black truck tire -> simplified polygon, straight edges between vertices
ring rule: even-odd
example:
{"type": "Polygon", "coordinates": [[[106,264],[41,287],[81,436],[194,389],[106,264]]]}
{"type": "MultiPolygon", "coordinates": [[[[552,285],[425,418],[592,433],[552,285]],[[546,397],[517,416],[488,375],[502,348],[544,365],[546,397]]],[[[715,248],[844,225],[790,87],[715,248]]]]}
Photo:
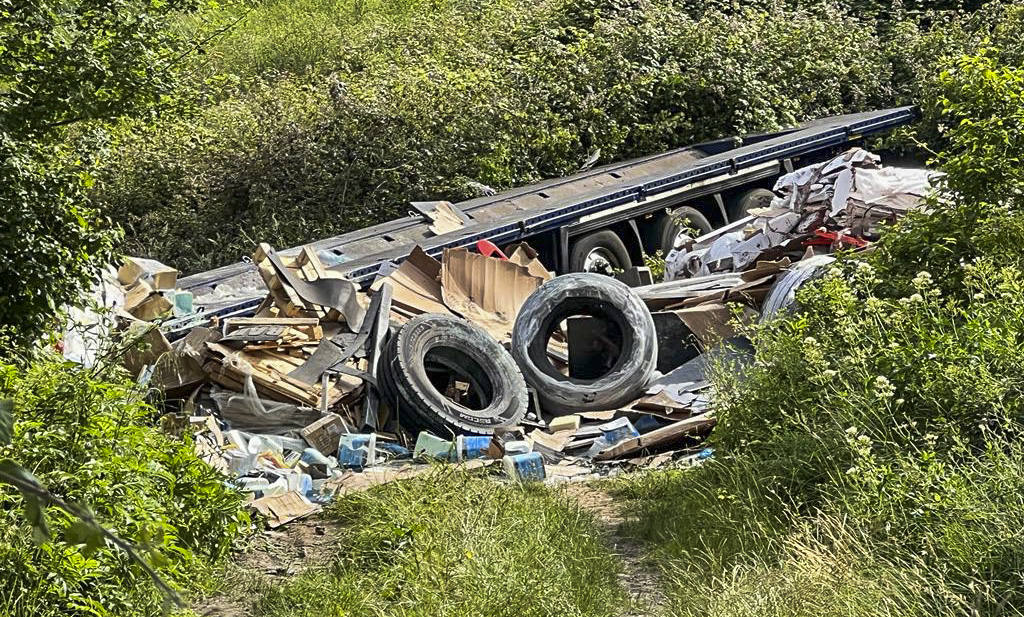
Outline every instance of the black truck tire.
{"type": "Polygon", "coordinates": [[[691,231],[691,235],[695,237],[709,233],[715,229],[705,215],[695,208],[690,206],[682,206],[669,211],[665,212],[649,226],[646,240],[651,253],[660,250],[666,254],[673,249],[676,238],[684,231],[691,231]]]}
{"type": "Polygon", "coordinates": [[[821,276],[825,273],[828,266],[834,261],[834,257],[827,255],[816,255],[797,262],[775,280],[762,306],[761,321],[771,320],[781,313],[794,308],[796,301],[796,291],[808,282],[821,276]]]}
{"type": "Polygon", "coordinates": [[[528,384],[535,388],[546,411],[560,413],[617,409],[634,400],[645,390],[656,366],[657,342],[653,319],[645,304],[628,286],[611,278],[590,273],[575,273],[557,277],[541,285],[523,304],[514,325],[512,341],[512,354],[528,384]],[[564,320],[573,315],[586,315],[607,320],[615,325],[621,334],[619,357],[605,374],[594,379],[571,378],[557,371],[547,356],[547,346],[551,333],[564,320]]]}
{"type": "Polygon", "coordinates": [[[484,435],[493,434],[495,429],[517,425],[527,411],[528,395],[525,382],[514,361],[505,348],[482,329],[458,317],[441,314],[425,314],[413,318],[391,337],[387,350],[382,356],[379,373],[382,377],[384,394],[388,403],[404,422],[420,430],[429,430],[441,437],[452,433],[484,435]],[[472,397],[478,404],[467,406],[455,401],[438,389],[436,378],[448,379],[456,374],[468,384],[467,397],[472,397]]]}
{"type": "Polygon", "coordinates": [[[762,188],[754,188],[742,193],[738,194],[731,199],[727,207],[727,211],[731,222],[747,217],[750,210],[757,208],[764,208],[770,206],[771,202],[776,196],[772,191],[762,188]]]}
{"type": "Polygon", "coordinates": [[[617,271],[625,271],[633,266],[627,247],[614,231],[606,229],[592,233],[576,240],[571,249],[569,268],[570,272],[596,272],[601,274],[612,275],[617,271]],[[603,263],[607,266],[595,268],[594,263],[599,264],[603,263]]]}

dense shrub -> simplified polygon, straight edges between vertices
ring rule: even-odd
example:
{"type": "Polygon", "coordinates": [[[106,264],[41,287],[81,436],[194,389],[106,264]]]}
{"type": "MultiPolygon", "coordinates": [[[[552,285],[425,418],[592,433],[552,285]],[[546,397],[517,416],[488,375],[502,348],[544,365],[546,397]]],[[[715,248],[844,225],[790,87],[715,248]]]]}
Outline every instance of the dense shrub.
{"type": "MultiPolygon", "coordinates": [[[[241,496],[223,483],[223,478],[195,456],[190,442],[173,439],[152,426],[155,410],[143,401],[136,385],[107,370],[87,371],[50,353],[35,359],[27,369],[0,364],[0,398],[14,399],[14,437],[12,445],[0,447],[0,458],[12,458],[34,473],[53,494],[68,502],[88,505],[102,524],[143,549],[166,581],[189,590],[199,587],[215,561],[225,555],[234,537],[249,524],[241,506],[241,496]]],[[[149,577],[122,552],[106,545],[93,553],[66,535],[75,519],[54,507],[47,510],[53,537],[37,546],[23,508],[23,495],[10,487],[0,484],[0,585],[0,614],[15,616],[139,616],[160,614],[162,599],[149,577]]]]}
{"type": "Polygon", "coordinates": [[[172,88],[172,74],[182,58],[180,42],[166,27],[171,16],[196,7],[192,0],[174,0],[156,3],[133,0],[90,2],[4,0],[0,2],[0,85],[0,253],[5,257],[0,264],[0,352],[25,346],[53,327],[58,309],[76,300],[111,254],[119,235],[115,226],[98,210],[87,205],[86,193],[94,183],[93,171],[104,141],[85,124],[91,121],[103,121],[163,103],[172,88]],[[81,139],[69,138],[73,130],[81,139]]]}
{"type": "Polygon", "coordinates": [[[261,3],[246,14],[236,7],[206,17],[216,28],[231,24],[242,13],[245,18],[214,43],[192,70],[196,107],[186,116],[123,125],[96,201],[127,228],[128,251],[152,254],[189,271],[221,265],[250,252],[254,239],[289,246],[406,214],[411,199],[475,197],[485,185],[496,189],[575,171],[594,153],[609,161],[732,134],[777,128],[814,117],[910,102],[930,87],[935,64],[943,55],[976,48],[1001,23],[1007,42],[1024,32],[1019,9],[1014,20],[1001,5],[971,16],[935,15],[921,22],[900,18],[880,34],[877,22],[829,3],[804,9],[759,2],[743,9],[731,2],[608,1],[504,2],[281,1],[261,3]]]}
{"type": "Polygon", "coordinates": [[[1019,248],[1024,239],[1020,198],[1024,182],[1012,162],[1024,154],[1021,86],[1024,70],[981,56],[959,59],[937,80],[950,150],[939,157],[949,175],[945,187],[926,213],[909,217],[883,238],[878,249],[865,258],[848,258],[798,294],[801,313],[752,327],[757,360],[742,380],[724,367],[715,376],[720,419],[713,436],[722,456],[711,464],[673,477],[653,476],[632,491],[645,511],[639,532],[666,542],[665,553],[673,558],[676,614],[767,615],[1015,615],[1024,614],[1018,576],[1024,560],[1024,499],[1024,451],[1020,446],[1024,408],[1024,263],[1019,248]]]}

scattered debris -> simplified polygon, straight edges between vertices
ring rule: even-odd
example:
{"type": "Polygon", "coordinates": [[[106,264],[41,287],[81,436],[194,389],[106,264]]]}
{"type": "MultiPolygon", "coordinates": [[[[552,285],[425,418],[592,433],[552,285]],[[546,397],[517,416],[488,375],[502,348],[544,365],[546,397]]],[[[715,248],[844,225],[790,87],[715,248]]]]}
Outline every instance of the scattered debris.
{"type": "Polygon", "coordinates": [[[807,253],[814,254],[827,253],[839,248],[862,248],[877,237],[881,226],[893,223],[911,210],[923,204],[936,173],[925,169],[910,169],[880,166],[880,157],[859,148],[854,148],[827,162],[802,168],[779,178],[774,188],[778,195],[767,208],[752,209],[748,218],[691,241],[681,248],[672,250],[666,257],[665,280],[689,279],[694,282],[723,273],[722,279],[708,279],[736,282],[727,274],[747,271],[758,262],[770,262],[790,256],[795,261],[807,253]]]}
{"type": "MultiPolygon", "coordinates": [[[[252,505],[272,528],[317,511],[322,503],[345,493],[420,475],[442,463],[468,470],[485,468],[499,461],[508,478],[518,481],[570,482],[627,468],[699,463],[712,455],[700,443],[715,424],[709,366],[728,362],[741,372],[753,355],[749,340],[736,336],[735,324],[773,315],[793,304],[795,290],[826,267],[835,248],[863,249],[880,229],[921,204],[929,186],[928,171],[882,168],[876,156],[856,148],[828,162],[798,170],[779,179],[774,202],[744,220],[688,242],[667,256],[665,282],[652,284],[647,268],[635,268],[615,278],[585,272],[554,277],[526,243],[501,250],[484,239],[467,248],[445,250],[438,261],[416,246],[401,262],[386,264],[366,291],[334,271],[310,245],[287,257],[261,243],[253,256],[264,289],[262,301],[245,311],[183,329],[181,324],[198,323],[210,298],[250,294],[250,290],[216,289],[197,300],[174,288],[177,271],[152,260],[129,258],[103,290],[102,303],[114,309],[123,335],[146,343],[125,356],[125,365],[140,381],[162,391],[168,430],[191,426],[200,456],[252,496],[252,505]],[[148,322],[174,323],[172,340],[148,322]]],[[[466,225],[470,217],[444,201],[415,204],[437,234],[466,225]]],[[[68,333],[66,353],[84,363],[95,348],[68,333]]]]}

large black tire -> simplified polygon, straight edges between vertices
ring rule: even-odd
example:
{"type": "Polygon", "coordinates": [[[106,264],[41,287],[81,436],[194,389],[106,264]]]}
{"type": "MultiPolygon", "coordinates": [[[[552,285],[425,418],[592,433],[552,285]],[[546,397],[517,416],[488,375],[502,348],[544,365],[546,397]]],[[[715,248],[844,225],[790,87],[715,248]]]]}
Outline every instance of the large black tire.
{"type": "Polygon", "coordinates": [[[690,206],[682,206],[673,210],[665,212],[658,217],[647,229],[646,238],[648,249],[652,254],[659,250],[666,254],[673,249],[675,240],[682,232],[686,232],[695,237],[710,233],[714,228],[708,219],[698,210],[690,206]]]}
{"type": "Polygon", "coordinates": [[[383,382],[384,395],[398,414],[401,422],[418,430],[429,430],[442,437],[452,433],[485,435],[493,434],[496,429],[516,425],[526,413],[528,398],[525,382],[510,354],[485,331],[456,316],[438,314],[425,314],[412,319],[391,338],[378,370],[383,382]],[[447,379],[457,374],[470,386],[466,397],[478,403],[467,407],[451,399],[438,389],[437,379],[447,379]]]}
{"type": "Polygon", "coordinates": [[[771,320],[781,313],[795,308],[797,290],[810,281],[822,276],[826,271],[828,266],[834,261],[834,257],[827,255],[817,255],[797,262],[775,280],[762,306],[761,321],[771,320]]]}
{"type": "Polygon", "coordinates": [[[616,271],[625,271],[632,267],[632,262],[625,244],[613,230],[602,230],[582,237],[574,242],[570,255],[569,266],[570,272],[584,272],[589,271],[612,276],[616,271]],[[587,270],[587,258],[593,254],[599,255],[603,261],[607,262],[607,268],[587,270]]]}
{"type": "Polygon", "coordinates": [[[755,188],[739,194],[733,197],[727,206],[727,211],[731,222],[747,217],[750,210],[757,208],[764,208],[770,206],[771,202],[776,196],[772,191],[762,188],[755,188]]]}
{"type": "Polygon", "coordinates": [[[614,279],[589,273],[575,273],[558,277],[543,284],[523,303],[514,325],[512,341],[512,354],[527,382],[536,389],[546,411],[553,412],[595,411],[617,409],[634,400],[645,390],[656,366],[657,342],[653,320],[646,306],[628,286],[614,279]],[[552,331],[564,320],[572,315],[586,315],[610,321],[621,335],[619,356],[607,373],[595,379],[582,379],[569,377],[558,372],[548,358],[546,347],[552,331]]]}

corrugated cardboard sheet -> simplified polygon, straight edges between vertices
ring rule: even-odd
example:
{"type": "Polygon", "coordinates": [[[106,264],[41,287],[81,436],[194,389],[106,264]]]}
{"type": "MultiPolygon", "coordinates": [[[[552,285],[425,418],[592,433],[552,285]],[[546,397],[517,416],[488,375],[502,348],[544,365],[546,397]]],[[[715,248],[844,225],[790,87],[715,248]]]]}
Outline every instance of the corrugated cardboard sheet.
{"type": "Polygon", "coordinates": [[[391,283],[393,290],[392,304],[395,308],[412,315],[427,313],[451,313],[443,300],[440,281],[441,263],[427,255],[418,245],[393,273],[374,282],[370,289],[377,291],[386,282],[391,283]]]}
{"type": "Polygon", "coordinates": [[[281,494],[263,497],[254,501],[250,505],[267,519],[267,526],[273,529],[298,518],[311,514],[320,510],[320,506],[312,503],[297,492],[292,491],[281,494]]]}
{"type": "Polygon", "coordinates": [[[443,254],[441,272],[441,292],[445,304],[455,312],[486,330],[499,342],[510,340],[515,317],[528,296],[544,282],[543,278],[532,275],[527,267],[509,261],[486,257],[461,248],[445,250],[443,254]]]}

